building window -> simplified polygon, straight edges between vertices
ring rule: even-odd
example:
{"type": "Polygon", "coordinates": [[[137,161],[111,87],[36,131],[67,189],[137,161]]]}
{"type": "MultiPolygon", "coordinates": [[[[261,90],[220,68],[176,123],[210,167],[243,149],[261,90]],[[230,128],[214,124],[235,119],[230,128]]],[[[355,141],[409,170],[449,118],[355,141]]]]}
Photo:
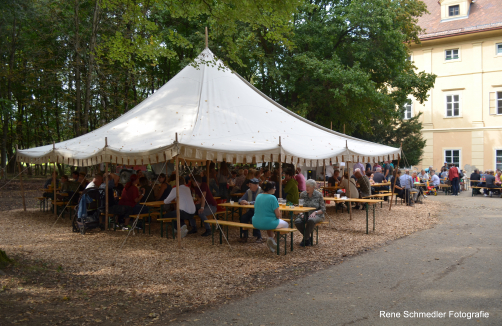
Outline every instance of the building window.
{"type": "Polygon", "coordinates": [[[498,55],[502,55],[502,43],[499,43],[495,45],[496,47],[496,54],[498,55]]]}
{"type": "Polygon", "coordinates": [[[497,114],[502,114],[502,91],[496,92],[497,94],[497,101],[496,99],[497,105],[496,103],[497,109],[497,114]]]}
{"type": "Polygon", "coordinates": [[[460,167],[460,150],[445,150],[445,160],[443,160],[449,164],[452,163],[457,167],[460,167]]]}
{"type": "Polygon", "coordinates": [[[460,115],[460,95],[456,94],[457,95],[447,95],[446,98],[446,117],[459,117],[460,115]]]}
{"type": "Polygon", "coordinates": [[[404,106],[404,119],[411,119],[412,117],[412,103],[410,99],[404,106]]]}
{"type": "Polygon", "coordinates": [[[449,6],[449,15],[450,17],[454,16],[458,16],[460,14],[459,9],[459,5],[452,5],[454,6],[449,6]]]}
{"type": "Polygon", "coordinates": [[[496,164],[495,169],[498,170],[496,169],[502,170],[502,150],[496,150],[495,152],[496,164]]]}
{"type": "Polygon", "coordinates": [[[445,60],[454,60],[459,59],[459,49],[448,49],[450,50],[445,50],[445,60]]]}

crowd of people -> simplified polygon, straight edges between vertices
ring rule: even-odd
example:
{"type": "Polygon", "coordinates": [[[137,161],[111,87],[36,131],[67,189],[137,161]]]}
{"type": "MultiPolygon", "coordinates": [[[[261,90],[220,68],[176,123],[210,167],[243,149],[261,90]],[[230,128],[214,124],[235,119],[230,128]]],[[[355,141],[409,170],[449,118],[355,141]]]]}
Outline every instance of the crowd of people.
{"type": "MultiPolygon", "coordinates": [[[[311,212],[298,215],[294,220],[295,227],[304,235],[300,246],[309,246],[312,242],[310,236],[315,225],[323,220],[326,212],[325,202],[315,180],[307,180],[299,167],[295,169],[285,169],[281,176],[278,169],[260,168],[238,168],[233,170],[224,161],[216,171],[215,163],[195,175],[190,174],[179,178],[179,200],[181,220],[181,236],[199,233],[193,216],[198,215],[202,222],[218,210],[215,197],[228,201],[238,193],[238,205],[254,205],[254,209],[248,209],[240,218],[241,223],[254,224],[253,235],[255,242],[266,242],[271,251],[275,251],[277,245],[273,233],[269,230],[288,227],[289,223],[281,219],[279,208],[279,201],[284,200],[290,205],[298,205],[301,199],[303,206],[313,208],[311,212]],[[267,231],[267,238],[263,240],[261,230],[267,231]],[[186,227],[185,220],[190,224],[190,230],[186,227]],[[282,194],[280,190],[279,183],[282,183],[282,194]]],[[[428,183],[429,187],[437,188],[442,182],[451,184],[453,195],[457,196],[459,192],[459,181],[463,176],[463,172],[452,164],[445,164],[437,174],[432,167],[417,172],[397,169],[391,162],[386,161],[381,164],[356,163],[351,176],[346,169],[343,174],[337,165],[326,166],[326,179],[328,187],[338,187],[337,193],[350,198],[363,198],[382,191],[394,189],[397,195],[405,200],[407,205],[413,206],[421,190],[420,184],[428,183]]],[[[144,203],[155,201],[164,201],[164,217],[176,217],[176,212],[172,203],[176,198],[176,175],[174,171],[169,177],[162,172],[154,182],[147,178],[141,170],[137,170],[123,186],[119,181],[119,175],[112,173],[108,174],[109,184],[109,213],[115,215],[116,223],[126,230],[131,228],[131,220],[128,216],[149,212],[144,203]]],[[[56,186],[60,189],[57,199],[79,199],[74,194],[92,188],[105,189],[105,174],[97,173],[91,181],[86,180],[86,173],[74,171],[69,179],[65,174],[58,180],[56,171],[56,186]]],[[[477,169],[471,176],[471,180],[479,180],[481,186],[492,188],[501,187],[501,172],[486,171],[483,175],[477,169]]],[[[239,241],[245,243],[249,241],[248,230],[242,230],[239,241]]],[[[204,223],[204,230],[201,236],[211,236],[211,230],[208,223],[204,223]]],[[[44,188],[54,187],[52,177],[44,183],[44,188]]],[[[52,198],[53,192],[47,190],[44,196],[52,198]]],[[[354,209],[363,208],[355,202],[354,209]]],[[[345,208],[346,204],[337,204],[345,208]]],[[[489,192],[485,189],[485,197],[489,192]]],[[[173,223],[175,230],[177,225],[173,223]]]]}

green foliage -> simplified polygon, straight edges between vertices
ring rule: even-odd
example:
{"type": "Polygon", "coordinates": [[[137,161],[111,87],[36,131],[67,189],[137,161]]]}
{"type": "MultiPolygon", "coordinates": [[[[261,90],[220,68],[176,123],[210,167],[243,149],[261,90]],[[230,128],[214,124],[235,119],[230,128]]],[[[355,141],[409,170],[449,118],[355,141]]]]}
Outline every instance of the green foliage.
{"type": "Polygon", "coordinates": [[[425,101],[436,77],[419,71],[408,60],[408,44],[418,41],[420,29],[415,23],[425,10],[424,2],[413,0],[231,0],[214,1],[152,0],[147,1],[119,0],[34,0],[20,1],[6,0],[0,8],[0,109],[5,155],[11,157],[16,143],[22,148],[38,146],[69,138],[95,129],[123,114],[163,85],[194,59],[204,48],[204,27],[209,27],[209,48],[234,70],[276,101],[303,116],[326,127],[332,122],[335,129],[373,141],[396,145],[401,141],[408,157],[419,157],[423,146],[418,118],[401,121],[402,107],[410,95],[419,103],[425,101]]]}

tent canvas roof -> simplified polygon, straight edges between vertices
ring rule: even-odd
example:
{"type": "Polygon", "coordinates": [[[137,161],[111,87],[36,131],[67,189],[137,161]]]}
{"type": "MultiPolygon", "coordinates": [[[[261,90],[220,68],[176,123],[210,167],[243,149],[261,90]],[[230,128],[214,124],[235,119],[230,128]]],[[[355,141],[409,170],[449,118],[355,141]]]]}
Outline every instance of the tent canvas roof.
{"type": "Polygon", "coordinates": [[[214,61],[214,54],[206,48],[196,59],[196,65],[189,65],[156,92],[125,114],[93,132],[55,144],[30,149],[19,150],[17,161],[36,163],[55,162],[78,166],[87,166],[104,162],[132,165],[157,163],[172,159],[177,155],[190,161],[224,161],[237,163],[266,162],[277,162],[281,153],[281,161],[309,166],[322,165],[329,162],[353,161],[367,162],[397,159],[400,149],[358,139],[332,131],[302,118],[276,103],[228,68],[219,60],[214,61]]]}

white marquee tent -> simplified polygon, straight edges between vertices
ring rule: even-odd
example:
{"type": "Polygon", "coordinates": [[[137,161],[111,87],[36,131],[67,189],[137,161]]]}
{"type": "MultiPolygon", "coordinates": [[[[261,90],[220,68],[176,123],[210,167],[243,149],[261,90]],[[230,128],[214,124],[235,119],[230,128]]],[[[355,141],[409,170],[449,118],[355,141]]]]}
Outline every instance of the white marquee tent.
{"type": "Polygon", "coordinates": [[[293,113],[275,102],[228,68],[219,60],[215,61],[212,52],[206,48],[195,61],[196,65],[189,65],[151,96],[122,116],[95,131],[73,139],[50,145],[19,151],[17,157],[18,162],[40,163],[55,162],[78,166],[88,166],[104,162],[130,165],[153,164],[167,161],[178,155],[186,160],[204,162],[208,160],[241,163],[276,162],[280,161],[310,167],[339,162],[372,162],[398,158],[400,149],[369,142],[338,133],[313,123],[293,113]]]}

